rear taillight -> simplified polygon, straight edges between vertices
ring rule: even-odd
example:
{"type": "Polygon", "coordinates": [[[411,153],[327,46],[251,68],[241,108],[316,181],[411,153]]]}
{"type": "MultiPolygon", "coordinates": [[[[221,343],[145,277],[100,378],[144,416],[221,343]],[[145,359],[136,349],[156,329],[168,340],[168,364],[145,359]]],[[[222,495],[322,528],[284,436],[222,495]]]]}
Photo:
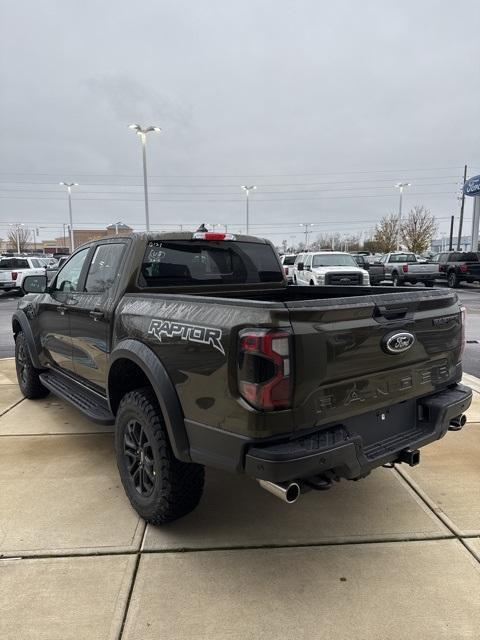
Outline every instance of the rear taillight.
{"type": "Polygon", "coordinates": [[[468,267],[467,264],[463,263],[459,265],[460,270],[462,273],[466,273],[468,271],[468,267]]]}
{"type": "Polygon", "coordinates": [[[245,329],[240,332],[237,376],[240,395],[253,407],[260,410],[277,410],[289,408],[292,402],[293,382],[291,367],[291,343],[292,337],[289,331],[283,330],[253,329],[245,329]]]}
{"type": "Polygon", "coordinates": [[[402,264],[402,271],[405,273],[409,272],[408,271],[408,264],[404,264],[403,266],[402,264]]]}
{"type": "Polygon", "coordinates": [[[11,274],[13,282],[14,281],[16,281],[18,274],[18,273],[14,271],[11,274]]]}
{"type": "Polygon", "coordinates": [[[461,331],[461,348],[459,360],[462,360],[465,348],[466,342],[466,308],[462,306],[460,308],[461,331]]]}
{"type": "Polygon", "coordinates": [[[284,267],[285,275],[288,275],[289,274],[289,270],[288,267],[284,267]]]}

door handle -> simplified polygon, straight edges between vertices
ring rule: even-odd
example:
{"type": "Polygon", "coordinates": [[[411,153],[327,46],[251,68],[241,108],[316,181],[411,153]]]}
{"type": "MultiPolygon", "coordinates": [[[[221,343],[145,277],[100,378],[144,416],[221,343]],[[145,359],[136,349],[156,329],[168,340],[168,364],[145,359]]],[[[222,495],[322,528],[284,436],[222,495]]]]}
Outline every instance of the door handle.
{"type": "Polygon", "coordinates": [[[61,314],[61,315],[65,315],[66,310],[67,312],[67,307],[63,306],[57,306],[56,308],[57,312],[61,314]]]}
{"type": "Polygon", "coordinates": [[[94,311],[90,311],[89,314],[94,320],[95,321],[97,321],[103,318],[104,314],[102,311],[98,311],[92,310],[94,311]]]}

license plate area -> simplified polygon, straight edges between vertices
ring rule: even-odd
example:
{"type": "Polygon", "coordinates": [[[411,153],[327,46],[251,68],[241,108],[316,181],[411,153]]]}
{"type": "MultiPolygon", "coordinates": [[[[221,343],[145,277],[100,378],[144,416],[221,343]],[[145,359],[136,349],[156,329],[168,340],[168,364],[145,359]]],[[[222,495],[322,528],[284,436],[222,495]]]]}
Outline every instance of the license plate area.
{"type": "Polygon", "coordinates": [[[416,400],[408,400],[397,404],[386,407],[357,416],[350,418],[346,422],[348,431],[351,436],[358,435],[362,438],[364,447],[387,440],[395,436],[411,430],[415,431],[417,426],[416,411],[416,400]]]}

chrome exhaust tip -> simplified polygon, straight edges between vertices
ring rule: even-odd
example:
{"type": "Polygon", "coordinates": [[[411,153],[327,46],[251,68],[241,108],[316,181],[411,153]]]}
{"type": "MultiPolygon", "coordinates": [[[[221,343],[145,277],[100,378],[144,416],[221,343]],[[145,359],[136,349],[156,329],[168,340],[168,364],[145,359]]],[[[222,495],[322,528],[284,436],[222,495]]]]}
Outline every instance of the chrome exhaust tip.
{"type": "Polygon", "coordinates": [[[297,482],[277,483],[259,479],[258,482],[262,488],[268,491],[288,504],[292,504],[297,501],[300,496],[301,492],[300,486],[297,482]]]}
{"type": "Polygon", "coordinates": [[[449,430],[458,431],[462,429],[465,425],[467,421],[466,415],[465,414],[461,414],[451,420],[449,426],[449,430]]]}

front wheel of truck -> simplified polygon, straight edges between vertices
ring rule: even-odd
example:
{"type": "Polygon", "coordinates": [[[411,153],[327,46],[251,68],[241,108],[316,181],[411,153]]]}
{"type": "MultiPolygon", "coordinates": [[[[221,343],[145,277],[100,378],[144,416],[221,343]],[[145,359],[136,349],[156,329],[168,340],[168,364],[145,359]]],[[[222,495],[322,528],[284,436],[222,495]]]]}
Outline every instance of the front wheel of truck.
{"type": "Polygon", "coordinates": [[[187,463],[177,460],[172,451],[162,415],[155,396],[151,389],[145,388],[129,392],[121,399],[116,418],[115,444],[117,464],[124,489],[133,507],[142,518],[155,526],[173,521],[191,512],[198,504],[202,496],[204,483],[204,466],[192,463],[187,463]]]}
{"type": "Polygon", "coordinates": [[[32,362],[28,348],[27,340],[24,333],[21,330],[17,335],[15,341],[15,361],[17,377],[20,390],[25,397],[29,399],[37,399],[46,397],[50,392],[42,383],[39,377],[40,371],[35,368],[32,362]]]}

